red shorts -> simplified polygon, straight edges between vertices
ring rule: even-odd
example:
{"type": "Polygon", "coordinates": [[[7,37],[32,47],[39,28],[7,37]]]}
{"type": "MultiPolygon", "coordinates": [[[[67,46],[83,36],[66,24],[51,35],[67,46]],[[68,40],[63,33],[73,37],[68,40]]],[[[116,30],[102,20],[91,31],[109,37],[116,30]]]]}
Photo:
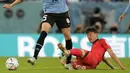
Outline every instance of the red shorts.
{"type": "MultiPolygon", "coordinates": [[[[76,65],[78,65],[85,66],[87,70],[88,69],[95,69],[98,64],[98,61],[94,55],[93,56],[91,52],[89,52],[89,54],[83,58],[80,57],[76,57],[76,60],[71,62],[72,66],[76,69],[76,65]]],[[[86,52],[87,52],[87,51],[86,50],[86,52]]]]}

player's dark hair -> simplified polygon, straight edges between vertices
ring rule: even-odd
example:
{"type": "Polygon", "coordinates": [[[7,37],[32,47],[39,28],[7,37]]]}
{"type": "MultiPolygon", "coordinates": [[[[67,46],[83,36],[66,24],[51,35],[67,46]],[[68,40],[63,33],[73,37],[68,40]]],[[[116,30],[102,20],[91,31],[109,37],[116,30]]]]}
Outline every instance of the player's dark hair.
{"type": "Polygon", "coordinates": [[[92,26],[90,27],[88,27],[86,31],[86,33],[93,32],[98,33],[97,28],[98,27],[92,26]]]}

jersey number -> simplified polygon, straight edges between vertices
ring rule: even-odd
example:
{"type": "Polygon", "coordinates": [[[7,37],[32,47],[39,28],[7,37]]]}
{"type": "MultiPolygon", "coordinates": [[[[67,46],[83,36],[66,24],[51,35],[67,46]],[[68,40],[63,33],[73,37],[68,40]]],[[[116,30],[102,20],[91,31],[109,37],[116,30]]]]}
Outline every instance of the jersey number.
{"type": "Polygon", "coordinates": [[[44,15],[43,17],[43,21],[46,21],[47,19],[47,15],[44,15]]]}

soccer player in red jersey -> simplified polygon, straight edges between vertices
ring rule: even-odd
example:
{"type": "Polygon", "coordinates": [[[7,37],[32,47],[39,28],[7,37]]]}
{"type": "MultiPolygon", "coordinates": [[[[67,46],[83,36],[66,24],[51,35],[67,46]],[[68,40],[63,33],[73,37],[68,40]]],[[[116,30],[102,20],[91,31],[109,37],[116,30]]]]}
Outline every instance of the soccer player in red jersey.
{"type": "MultiPolygon", "coordinates": [[[[66,56],[72,55],[76,56],[76,60],[72,61],[71,63],[74,69],[78,69],[82,70],[89,69],[96,69],[97,65],[102,61],[106,63],[111,69],[115,69],[113,65],[106,59],[105,59],[104,55],[106,51],[107,51],[113,60],[119,65],[121,69],[126,69],[125,66],[122,65],[122,64],[112,50],[110,46],[106,43],[105,39],[101,38],[102,39],[98,39],[98,34],[97,29],[93,26],[91,27],[89,27],[86,32],[87,34],[87,36],[89,40],[92,44],[92,48],[91,51],[89,51],[81,49],[74,48],[68,51],[63,45],[59,43],[58,46],[61,51],[62,49],[62,51],[65,55],[66,56]]],[[[61,63],[64,64],[65,64],[65,60],[61,60],[61,63]]]]}

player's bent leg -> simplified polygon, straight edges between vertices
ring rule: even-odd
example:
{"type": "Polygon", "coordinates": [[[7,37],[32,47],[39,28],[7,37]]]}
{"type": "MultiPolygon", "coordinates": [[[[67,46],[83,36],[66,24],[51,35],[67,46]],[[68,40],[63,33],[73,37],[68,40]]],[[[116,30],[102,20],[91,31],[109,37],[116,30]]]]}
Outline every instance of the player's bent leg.
{"type": "MultiPolygon", "coordinates": [[[[58,47],[67,55],[65,56],[69,56],[69,54],[73,55],[77,57],[83,58],[86,52],[86,51],[82,49],[78,49],[74,48],[70,50],[70,53],[62,44],[58,44],[58,47]]],[[[82,69],[85,69],[84,65],[83,68],[81,65],[78,65],[77,64],[77,63],[72,61],[71,63],[72,65],[74,67],[71,67],[71,65],[69,63],[68,65],[72,68],[77,69],[80,69],[80,66],[81,66],[81,70],[82,69]],[[77,67],[78,68],[76,68],[76,67],[77,67]]],[[[65,61],[61,61],[62,65],[64,65],[65,68],[68,68],[67,64],[66,63],[65,65],[65,61]]]]}
{"type": "Polygon", "coordinates": [[[80,57],[82,56],[82,51],[80,49],[76,49],[74,48],[70,50],[70,54],[75,56],[80,57]]]}
{"type": "Polygon", "coordinates": [[[88,51],[83,49],[75,48],[74,48],[70,50],[70,54],[76,56],[77,57],[84,58],[86,54],[88,51]]]}
{"type": "Polygon", "coordinates": [[[31,59],[30,57],[27,62],[33,65],[36,63],[37,57],[44,43],[45,37],[46,39],[47,34],[51,28],[51,25],[49,23],[45,22],[43,22],[42,25],[42,27],[39,39],[38,38],[35,48],[34,55],[31,59]]]}
{"type": "Polygon", "coordinates": [[[86,52],[85,50],[81,49],[74,48],[69,51],[60,43],[59,42],[58,46],[61,50],[64,54],[65,53],[66,56],[72,55],[83,58],[86,52]]]}

